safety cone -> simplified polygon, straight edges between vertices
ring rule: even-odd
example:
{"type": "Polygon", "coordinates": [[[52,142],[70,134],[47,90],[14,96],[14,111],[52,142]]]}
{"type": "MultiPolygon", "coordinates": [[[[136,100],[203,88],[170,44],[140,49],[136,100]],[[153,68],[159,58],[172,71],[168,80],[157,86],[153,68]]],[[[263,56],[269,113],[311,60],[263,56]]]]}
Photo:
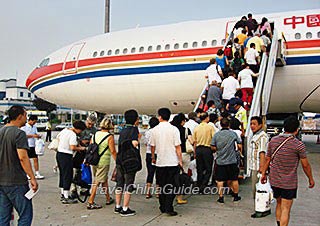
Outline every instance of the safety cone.
{"type": "Polygon", "coordinates": [[[320,144],[320,134],[318,134],[317,140],[316,144],[320,144]]]}

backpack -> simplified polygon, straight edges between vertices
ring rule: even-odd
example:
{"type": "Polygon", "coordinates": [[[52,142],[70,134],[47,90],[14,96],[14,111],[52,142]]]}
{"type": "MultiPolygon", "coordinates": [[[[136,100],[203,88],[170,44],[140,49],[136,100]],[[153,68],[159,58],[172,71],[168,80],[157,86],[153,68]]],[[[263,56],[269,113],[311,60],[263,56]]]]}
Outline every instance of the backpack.
{"type": "Polygon", "coordinates": [[[240,58],[236,58],[235,60],[234,58],[233,65],[233,71],[234,71],[237,76],[238,74],[242,69],[243,67],[242,68],[242,63],[240,58]]]}
{"type": "Polygon", "coordinates": [[[132,143],[132,139],[127,139],[121,142],[121,150],[119,150],[118,157],[118,159],[120,163],[120,165],[126,174],[130,173],[134,173],[139,171],[142,169],[142,165],[140,153],[138,149],[134,147],[132,143]]]}
{"type": "Polygon", "coordinates": [[[95,141],[95,134],[93,137],[93,143],[89,144],[89,145],[87,148],[87,150],[85,156],[85,163],[88,164],[96,166],[99,162],[101,157],[107,150],[109,146],[106,147],[100,155],[99,152],[99,146],[112,134],[108,134],[103,138],[99,144],[98,145],[95,141]]]}
{"type": "Polygon", "coordinates": [[[228,60],[232,60],[233,58],[232,48],[229,46],[227,46],[224,51],[224,55],[226,56],[228,60]]]}

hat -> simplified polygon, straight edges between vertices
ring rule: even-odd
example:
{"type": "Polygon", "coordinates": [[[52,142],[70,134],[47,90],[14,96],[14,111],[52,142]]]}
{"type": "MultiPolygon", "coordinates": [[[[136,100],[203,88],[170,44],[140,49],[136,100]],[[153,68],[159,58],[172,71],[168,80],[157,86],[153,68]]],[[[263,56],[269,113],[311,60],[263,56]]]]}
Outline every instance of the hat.
{"type": "Polygon", "coordinates": [[[242,106],[243,105],[243,101],[241,99],[237,98],[231,98],[229,102],[229,106],[232,106],[233,107],[237,105],[241,105],[242,106]]]}

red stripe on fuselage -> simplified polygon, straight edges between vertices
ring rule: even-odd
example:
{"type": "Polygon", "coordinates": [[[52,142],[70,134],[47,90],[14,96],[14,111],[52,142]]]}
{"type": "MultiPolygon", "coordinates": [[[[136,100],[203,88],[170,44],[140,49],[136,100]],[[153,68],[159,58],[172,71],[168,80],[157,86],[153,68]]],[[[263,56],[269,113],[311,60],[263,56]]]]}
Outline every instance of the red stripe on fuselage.
{"type": "Polygon", "coordinates": [[[288,49],[305,48],[320,47],[320,40],[310,40],[308,41],[305,40],[301,41],[291,41],[287,42],[287,47],[288,49]]]}

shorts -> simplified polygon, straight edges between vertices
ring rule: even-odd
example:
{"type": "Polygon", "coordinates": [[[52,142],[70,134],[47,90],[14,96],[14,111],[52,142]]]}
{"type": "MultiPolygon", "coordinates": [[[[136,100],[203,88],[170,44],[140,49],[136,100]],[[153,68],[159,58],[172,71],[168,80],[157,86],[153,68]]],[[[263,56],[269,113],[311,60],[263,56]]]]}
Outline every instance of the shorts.
{"type": "Polygon", "coordinates": [[[35,147],[29,147],[28,153],[28,157],[31,158],[38,158],[38,156],[35,151],[35,147]]]}
{"type": "Polygon", "coordinates": [[[297,196],[297,188],[295,189],[285,189],[272,186],[271,186],[273,190],[274,195],[273,193],[274,198],[281,198],[289,200],[295,199],[297,196]]]}
{"type": "Polygon", "coordinates": [[[116,180],[117,182],[116,187],[118,191],[127,192],[131,193],[134,189],[134,183],[136,172],[132,173],[126,174],[120,165],[116,165],[116,180]]]}
{"type": "Polygon", "coordinates": [[[233,180],[238,180],[239,170],[237,164],[230,164],[228,165],[217,165],[215,177],[216,181],[226,181],[230,180],[235,181],[233,180]]]}
{"type": "Polygon", "coordinates": [[[93,175],[94,177],[94,181],[97,183],[105,183],[107,181],[108,177],[109,170],[110,166],[108,165],[104,165],[106,166],[92,166],[93,175]]]}

